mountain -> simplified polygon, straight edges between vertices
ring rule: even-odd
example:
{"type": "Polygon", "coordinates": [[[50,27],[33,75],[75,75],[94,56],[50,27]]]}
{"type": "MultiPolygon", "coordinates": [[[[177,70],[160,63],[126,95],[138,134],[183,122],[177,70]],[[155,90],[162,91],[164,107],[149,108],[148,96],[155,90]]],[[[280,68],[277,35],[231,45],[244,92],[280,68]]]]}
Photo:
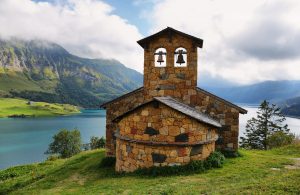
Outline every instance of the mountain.
{"type": "Polygon", "coordinates": [[[298,97],[286,100],[282,102],[281,103],[282,110],[283,114],[284,114],[289,116],[300,117],[300,96],[298,97]]]}
{"type": "Polygon", "coordinates": [[[62,47],[57,44],[45,41],[37,40],[27,41],[12,39],[8,41],[0,40],[0,97],[13,97],[11,96],[21,97],[35,101],[41,101],[63,103],[67,103],[80,106],[87,108],[97,108],[101,103],[139,87],[142,85],[142,74],[134,70],[128,68],[116,60],[96,59],[92,59],[82,58],[71,54],[62,47]]]}
{"type": "Polygon", "coordinates": [[[261,101],[266,100],[273,102],[277,102],[295,97],[300,96],[300,81],[296,80],[297,81],[289,80],[284,80],[280,81],[267,81],[250,85],[240,86],[232,86],[228,87],[224,86],[223,87],[213,86],[212,85],[208,86],[203,86],[201,87],[223,98],[233,102],[240,103],[255,104],[259,104],[261,101]]]}

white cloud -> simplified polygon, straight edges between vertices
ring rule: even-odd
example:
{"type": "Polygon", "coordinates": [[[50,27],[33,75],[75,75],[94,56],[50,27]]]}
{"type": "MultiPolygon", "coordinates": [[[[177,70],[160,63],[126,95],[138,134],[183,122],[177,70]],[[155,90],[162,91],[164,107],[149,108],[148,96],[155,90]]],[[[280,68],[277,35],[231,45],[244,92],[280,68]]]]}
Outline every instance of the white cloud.
{"type": "Polygon", "coordinates": [[[147,12],[152,26],[150,34],[169,26],[204,39],[204,48],[199,51],[199,78],[201,82],[201,73],[206,74],[210,73],[212,77],[224,79],[241,84],[246,84],[266,80],[300,79],[300,27],[298,24],[298,18],[300,18],[300,2],[296,0],[267,0],[263,1],[259,0],[228,0],[224,1],[218,0],[188,0],[184,1],[180,0],[163,0],[156,3],[151,11],[147,12]]]}
{"type": "Polygon", "coordinates": [[[137,45],[136,41],[142,37],[137,28],[124,19],[116,15],[112,14],[113,8],[109,5],[101,1],[93,0],[68,0],[63,3],[59,3],[35,2],[31,0],[0,0],[0,37],[5,38],[16,37],[26,39],[43,39],[55,42],[61,45],[74,54],[85,57],[100,58],[114,58],[120,61],[129,67],[142,72],[143,66],[143,50],[137,45]]]}

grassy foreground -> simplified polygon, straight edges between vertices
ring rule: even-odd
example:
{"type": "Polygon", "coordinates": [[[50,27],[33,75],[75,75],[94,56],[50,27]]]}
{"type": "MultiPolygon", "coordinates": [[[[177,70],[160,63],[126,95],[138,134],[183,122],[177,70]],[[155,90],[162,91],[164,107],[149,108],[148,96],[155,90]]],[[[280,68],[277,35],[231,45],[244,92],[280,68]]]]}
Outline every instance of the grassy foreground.
{"type": "Polygon", "coordinates": [[[42,116],[66,115],[68,114],[79,113],[78,107],[70,105],[66,104],[57,104],[41,102],[34,102],[30,105],[27,104],[28,100],[21,99],[5,98],[0,98],[0,117],[18,116],[22,115],[27,116],[33,116],[37,117],[42,116]]]}
{"type": "Polygon", "coordinates": [[[84,152],[69,159],[64,160],[48,161],[43,163],[14,167],[6,170],[0,171],[0,194],[106,194],[300,194],[300,169],[288,169],[284,167],[287,165],[292,165],[296,162],[293,158],[300,158],[300,144],[269,151],[249,151],[241,150],[243,157],[231,159],[227,159],[223,168],[210,170],[201,174],[194,174],[179,176],[158,177],[132,176],[133,175],[121,176],[115,175],[112,168],[99,168],[99,164],[104,155],[104,150],[99,150],[84,152]]]}

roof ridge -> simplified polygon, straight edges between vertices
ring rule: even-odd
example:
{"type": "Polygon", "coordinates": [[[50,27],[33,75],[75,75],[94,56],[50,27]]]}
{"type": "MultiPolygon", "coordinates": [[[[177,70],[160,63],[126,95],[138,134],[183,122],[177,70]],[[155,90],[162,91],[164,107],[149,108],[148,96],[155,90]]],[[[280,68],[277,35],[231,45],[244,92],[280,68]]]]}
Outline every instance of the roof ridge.
{"type": "Polygon", "coordinates": [[[158,32],[148,36],[136,42],[142,47],[145,48],[145,43],[149,42],[151,39],[160,35],[165,32],[171,33],[174,32],[183,36],[187,37],[194,40],[195,46],[202,48],[203,46],[203,40],[199,38],[189,34],[183,32],[175,29],[171,27],[166,27],[158,32]]]}

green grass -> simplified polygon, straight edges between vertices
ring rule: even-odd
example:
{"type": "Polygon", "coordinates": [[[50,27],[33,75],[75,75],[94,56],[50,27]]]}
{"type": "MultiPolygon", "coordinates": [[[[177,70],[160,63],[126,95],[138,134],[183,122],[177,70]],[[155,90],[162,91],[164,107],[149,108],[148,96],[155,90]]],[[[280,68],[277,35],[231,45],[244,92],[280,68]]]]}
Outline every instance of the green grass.
{"type": "Polygon", "coordinates": [[[269,151],[241,150],[242,157],[230,159],[226,159],[225,164],[223,168],[210,170],[201,174],[193,174],[181,176],[151,177],[132,175],[120,175],[114,174],[113,168],[100,168],[100,162],[104,155],[104,150],[99,150],[84,152],[69,159],[64,160],[48,161],[41,163],[12,168],[0,172],[0,193],[23,194],[111,194],[300,194],[300,169],[292,170],[285,169],[284,165],[293,163],[292,157],[300,157],[300,144],[269,151]],[[270,168],[278,168],[274,171],[270,168]],[[12,177],[6,176],[11,174],[12,177]]]}
{"type": "Polygon", "coordinates": [[[33,104],[32,105],[28,105],[28,100],[21,99],[5,98],[0,98],[0,117],[6,117],[14,115],[18,115],[33,116],[37,117],[44,116],[66,115],[69,114],[80,113],[76,106],[74,106],[66,104],[57,104],[41,102],[33,102],[33,104]]]}
{"type": "Polygon", "coordinates": [[[0,81],[1,85],[0,86],[0,90],[9,92],[11,90],[24,91],[22,90],[37,91],[44,91],[37,82],[35,82],[27,78],[24,74],[17,72],[12,72],[14,71],[7,72],[4,74],[2,74],[4,70],[2,70],[4,69],[0,70],[0,81]]]}

